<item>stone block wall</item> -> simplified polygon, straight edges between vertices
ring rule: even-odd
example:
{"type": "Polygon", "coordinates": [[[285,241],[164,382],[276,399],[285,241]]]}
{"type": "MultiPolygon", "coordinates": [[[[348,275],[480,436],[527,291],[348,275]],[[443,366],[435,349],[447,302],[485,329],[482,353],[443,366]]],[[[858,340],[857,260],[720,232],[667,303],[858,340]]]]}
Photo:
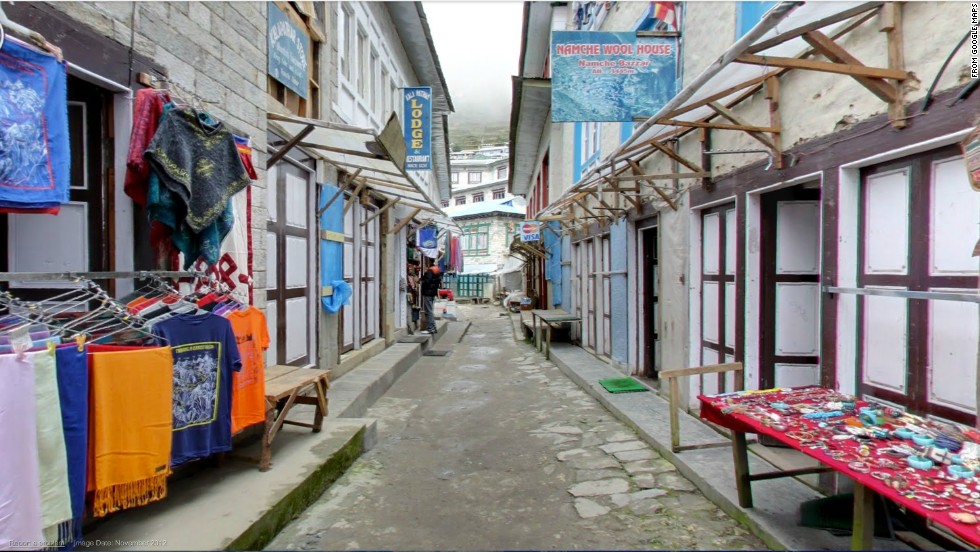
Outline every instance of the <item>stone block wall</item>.
{"type": "MultiPolygon", "coordinates": [[[[265,226],[267,221],[265,166],[266,158],[266,124],[267,80],[266,26],[267,8],[265,2],[52,2],[50,6],[95,32],[113,40],[154,62],[167,72],[171,80],[209,102],[203,106],[237,134],[251,136],[253,145],[253,161],[260,178],[252,184],[252,213],[253,275],[255,282],[255,304],[261,308],[265,306],[265,226]]],[[[126,147],[125,138],[117,138],[116,149],[126,147]]],[[[139,88],[134,74],[131,86],[139,88]]],[[[71,52],[65,54],[71,60],[71,52]]]]}

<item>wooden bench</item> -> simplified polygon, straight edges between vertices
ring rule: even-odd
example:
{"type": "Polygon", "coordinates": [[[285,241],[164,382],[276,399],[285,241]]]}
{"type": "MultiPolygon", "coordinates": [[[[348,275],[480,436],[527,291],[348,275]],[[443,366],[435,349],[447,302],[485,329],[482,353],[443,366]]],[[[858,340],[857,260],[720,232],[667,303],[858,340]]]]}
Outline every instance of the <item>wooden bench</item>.
{"type": "MultiPolygon", "coordinates": [[[[712,374],[731,372],[742,372],[743,368],[742,363],[728,363],[724,364],[710,365],[681,369],[658,371],[658,378],[669,382],[669,415],[671,439],[671,451],[675,453],[687,450],[727,446],[731,443],[728,441],[695,445],[681,445],[679,414],[680,399],[679,392],[679,379],[695,375],[712,374]]],[[[736,383],[736,391],[740,391],[743,386],[736,383]]],[[[736,382],[741,380],[736,374],[736,382]]]]}
{"type": "Polygon", "coordinates": [[[300,368],[290,366],[276,365],[265,368],[265,390],[266,420],[262,440],[259,464],[260,471],[267,471],[271,466],[271,444],[284,424],[310,428],[315,434],[321,430],[323,418],[328,415],[328,403],[327,394],[331,372],[327,370],[300,368]],[[315,405],[314,419],[312,423],[302,422],[286,419],[295,404],[315,405]],[[312,397],[304,394],[311,390],[315,392],[312,397]]]}

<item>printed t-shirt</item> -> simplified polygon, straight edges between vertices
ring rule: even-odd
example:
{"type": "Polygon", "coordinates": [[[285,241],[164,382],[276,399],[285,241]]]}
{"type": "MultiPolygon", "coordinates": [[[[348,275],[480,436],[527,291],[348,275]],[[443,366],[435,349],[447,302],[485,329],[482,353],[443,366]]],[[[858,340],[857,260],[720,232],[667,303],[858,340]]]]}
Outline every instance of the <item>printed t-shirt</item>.
{"type": "Polygon", "coordinates": [[[162,345],[170,345],[173,356],[173,433],[171,465],[176,466],[191,460],[231,450],[231,409],[232,373],[240,370],[242,365],[231,323],[227,320],[209,313],[176,315],[153,326],[152,331],[162,345]]]}
{"type": "Polygon", "coordinates": [[[241,371],[234,374],[233,382],[234,390],[232,397],[232,434],[236,433],[251,425],[263,422],[265,418],[264,351],[271,345],[265,315],[253,306],[244,311],[236,311],[228,314],[238,345],[243,367],[241,371]]]}

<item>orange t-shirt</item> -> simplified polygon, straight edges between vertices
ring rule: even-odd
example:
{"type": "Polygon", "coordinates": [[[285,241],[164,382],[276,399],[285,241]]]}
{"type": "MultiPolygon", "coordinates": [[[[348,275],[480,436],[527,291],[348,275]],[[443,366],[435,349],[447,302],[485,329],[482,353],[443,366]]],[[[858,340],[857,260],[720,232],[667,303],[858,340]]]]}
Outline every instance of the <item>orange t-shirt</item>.
{"type": "Polygon", "coordinates": [[[265,421],[264,351],[270,346],[270,340],[265,315],[254,306],[244,311],[235,311],[228,314],[227,318],[231,323],[238,345],[243,368],[233,375],[232,411],[232,435],[249,426],[265,421]]]}

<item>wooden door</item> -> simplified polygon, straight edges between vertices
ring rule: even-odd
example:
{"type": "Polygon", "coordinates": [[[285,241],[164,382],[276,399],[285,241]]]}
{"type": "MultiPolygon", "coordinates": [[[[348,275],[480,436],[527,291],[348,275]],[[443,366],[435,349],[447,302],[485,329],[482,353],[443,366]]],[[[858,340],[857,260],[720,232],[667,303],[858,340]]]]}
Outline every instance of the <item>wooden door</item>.
{"type": "Polygon", "coordinates": [[[820,190],[797,186],[763,195],[762,202],[762,273],[760,356],[760,384],[762,388],[820,384],[819,336],[820,332],[820,190]]]}
{"type": "MultiPolygon", "coordinates": [[[[980,195],[970,189],[963,160],[956,147],[943,149],[864,170],[862,176],[858,286],[882,290],[967,293],[975,295],[978,282],[977,259],[971,256],[980,223],[980,195]]],[[[980,307],[975,303],[938,300],[912,300],[902,297],[861,296],[858,306],[858,342],[859,388],[862,393],[918,413],[936,416],[972,425],[976,411],[976,368],[980,307]]]]}
{"type": "MultiPolygon", "coordinates": [[[[735,332],[736,312],[735,308],[736,252],[736,211],[733,203],[702,211],[701,278],[701,365],[734,362],[736,349],[735,332]]],[[[734,389],[734,373],[730,372],[723,374],[709,374],[701,376],[701,391],[710,394],[734,389]]]]}
{"type": "Polygon", "coordinates": [[[267,363],[298,366],[304,366],[315,363],[315,323],[313,318],[314,298],[310,273],[311,262],[310,233],[313,226],[312,191],[314,184],[314,174],[308,169],[285,158],[267,173],[269,219],[267,223],[267,322],[273,339],[267,354],[267,363]]]}

